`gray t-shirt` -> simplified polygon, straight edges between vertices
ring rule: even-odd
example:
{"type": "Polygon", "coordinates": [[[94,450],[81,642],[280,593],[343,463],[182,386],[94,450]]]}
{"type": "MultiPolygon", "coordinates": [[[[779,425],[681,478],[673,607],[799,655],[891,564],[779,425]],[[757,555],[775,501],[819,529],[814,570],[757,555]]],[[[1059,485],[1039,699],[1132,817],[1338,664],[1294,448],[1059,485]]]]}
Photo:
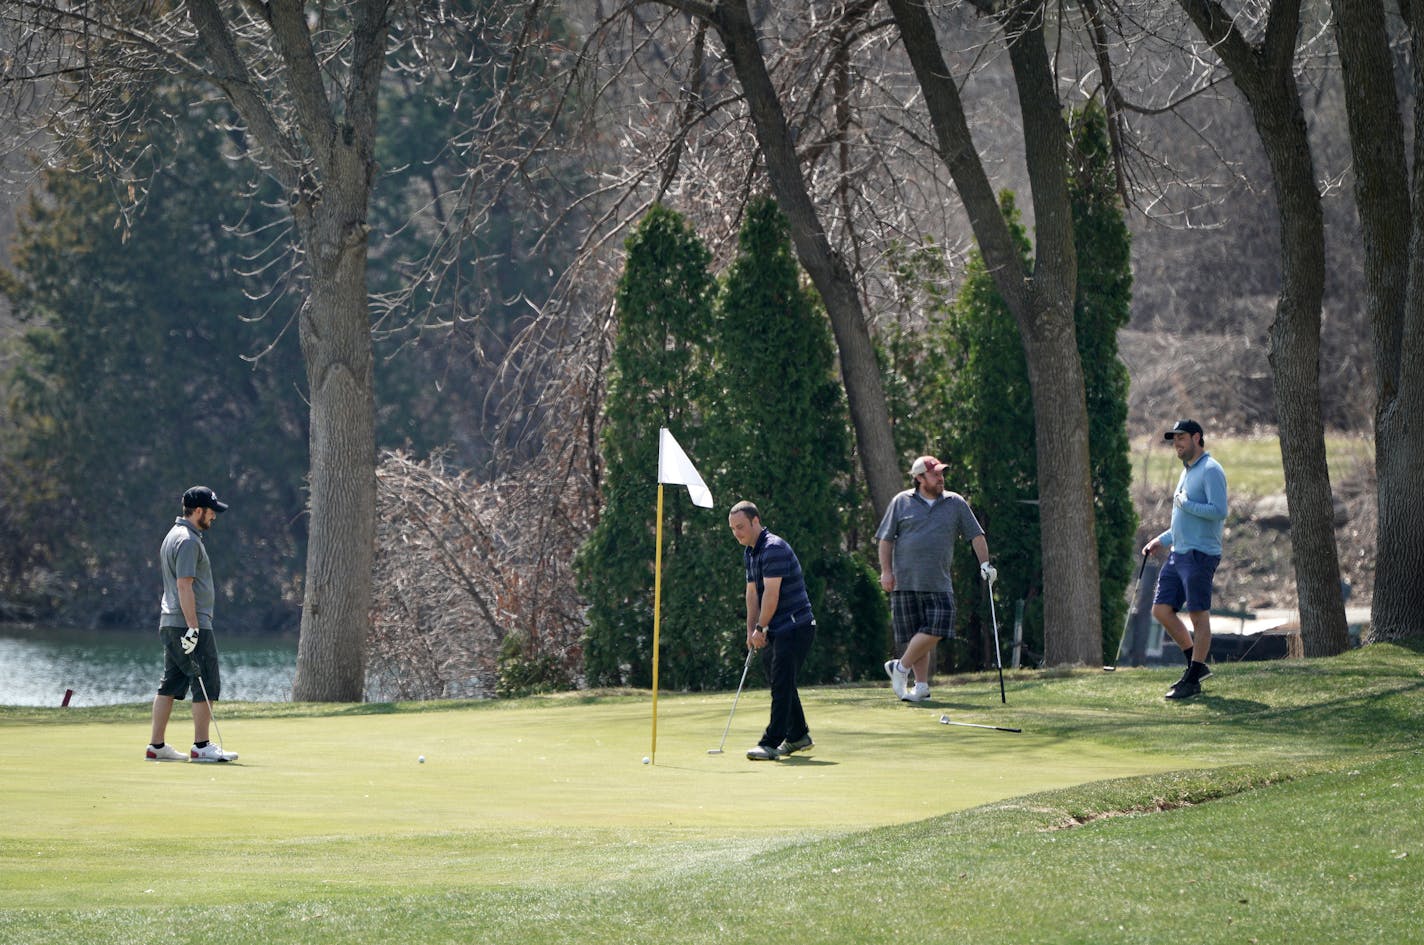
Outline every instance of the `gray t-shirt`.
{"type": "Polygon", "coordinates": [[[876,539],[894,541],[893,570],[896,590],[925,592],[952,593],[951,566],[955,539],[960,536],[969,541],[984,534],[965,499],[957,493],[945,492],[932,506],[915,488],[898,494],[891,502],[876,533],[876,539]]]}
{"type": "Polygon", "coordinates": [[[200,531],[184,518],[178,517],[163,541],[160,554],[164,585],[159,626],[185,628],[187,624],[181,608],[178,593],[178,578],[193,577],[193,589],[200,629],[212,629],[215,591],[210,562],[200,531]]]}

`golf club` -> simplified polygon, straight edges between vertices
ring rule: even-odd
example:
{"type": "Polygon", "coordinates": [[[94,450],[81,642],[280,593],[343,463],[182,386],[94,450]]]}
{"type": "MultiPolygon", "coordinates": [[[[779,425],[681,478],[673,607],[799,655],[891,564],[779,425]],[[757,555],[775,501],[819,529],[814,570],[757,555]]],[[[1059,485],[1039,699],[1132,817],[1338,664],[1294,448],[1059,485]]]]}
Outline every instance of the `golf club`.
{"type": "Polygon", "coordinates": [[[1148,556],[1144,552],[1141,556],[1141,563],[1134,583],[1130,607],[1124,621],[1124,626],[1115,658],[1112,666],[1104,666],[1104,671],[1115,671],[1117,663],[1123,658],[1123,647],[1128,638],[1128,632],[1132,620],[1138,611],[1138,592],[1148,556]]]}
{"type": "Polygon", "coordinates": [[[724,749],[731,722],[745,682],[753,654],[752,648],[748,647],[747,657],[733,704],[718,748],[708,750],[707,754],[722,754],[724,749]]]}
{"type": "Polygon", "coordinates": [[[1022,729],[970,723],[951,721],[948,715],[941,715],[939,720],[941,724],[980,728],[1012,733],[1022,733],[1022,729]]]}
{"type": "Polygon", "coordinates": [[[1002,663],[1000,654],[999,637],[996,614],[992,590],[993,579],[986,582],[986,593],[989,599],[995,648],[995,652],[1001,695],[1001,704],[1006,704],[1006,699],[1002,669],[1002,663]]]}
{"type": "Polygon", "coordinates": [[[204,700],[208,703],[209,716],[215,732],[217,735],[218,747],[222,750],[223,741],[216,717],[212,710],[212,703],[208,696],[207,690],[201,674],[197,674],[197,678],[204,695],[204,700]]]}

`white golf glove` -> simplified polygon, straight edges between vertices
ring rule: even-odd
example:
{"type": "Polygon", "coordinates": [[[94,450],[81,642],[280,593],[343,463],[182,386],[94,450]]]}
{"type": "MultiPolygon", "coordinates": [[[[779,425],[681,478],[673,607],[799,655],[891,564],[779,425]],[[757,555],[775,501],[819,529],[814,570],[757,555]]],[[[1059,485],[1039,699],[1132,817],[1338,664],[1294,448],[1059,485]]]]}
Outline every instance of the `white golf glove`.
{"type": "Polygon", "coordinates": [[[180,644],[185,655],[191,655],[196,648],[198,641],[200,631],[198,627],[189,627],[180,639],[180,644]]]}
{"type": "Polygon", "coordinates": [[[1179,491],[1174,494],[1173,503],[1176,508],[1182,508],[1187,500],[1185,491],[1179,491]]]}
{"type": "Polygon", "coordinates": [[[997,577],[997,572],[990,562],[986,561],[981,563],[980,572],[981,570],[981,577],[992,585],[997,577]]]}

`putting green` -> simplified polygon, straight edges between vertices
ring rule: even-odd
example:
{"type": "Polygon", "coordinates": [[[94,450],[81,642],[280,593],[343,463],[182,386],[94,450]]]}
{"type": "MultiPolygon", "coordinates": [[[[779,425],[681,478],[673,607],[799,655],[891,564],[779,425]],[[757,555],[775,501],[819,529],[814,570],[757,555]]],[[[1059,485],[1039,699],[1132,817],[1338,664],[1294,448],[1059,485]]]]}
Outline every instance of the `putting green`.
{"type": "MultiPolygon", "coordinates": [[[[998,705],[997,691],[955,689],[951,700],[914,706],[894,702],[883,689],[811,689],[803,695],[817,745],[810,753],[772,764],[744,759],[769,711],[766,692],[743,694],[723,755],[714,755],[732,702],[728,694],[664,696],[660,699],[656,764],[642,765],[651,741],[648,699],[562,700],[404,712],[268,717],[240,706],[218,707],[226,747],[242,754],[233,765],[157,764],[141,760],[146,723],[0,724],[0,811],[1,907],[73,907],[76,888],[90,905],[170,902],[181,896],[189,867],[202,866],[204,901],[227,904],[269,899],[284,890],[409,887],[588,881],[696,865],[697,859],[747,856],[788,843],[921,819],[1031,792],[1182,767],[1191,760],[1035,734],[1032,714],[998,705]],[[1021,735],[940,724],[945,711],[955,720],[1025,727],[1021,735]]],[[[186,715],[176,712],[169,733],[178,745],[192,732],[186,715]]]]}

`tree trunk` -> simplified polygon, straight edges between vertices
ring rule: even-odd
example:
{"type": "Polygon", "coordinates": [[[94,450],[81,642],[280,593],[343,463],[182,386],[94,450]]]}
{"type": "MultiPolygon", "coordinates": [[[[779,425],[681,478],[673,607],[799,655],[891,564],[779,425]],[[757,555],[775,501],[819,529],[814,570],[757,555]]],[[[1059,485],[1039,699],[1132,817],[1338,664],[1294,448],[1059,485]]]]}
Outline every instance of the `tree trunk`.
{"type": "Polygon", "coordinates": [[[1023,118],[1025,151],[1032,189],[1035,224],[1035,267],[1032,276],[1024,272],[1007,226],[972,141],[957,90],[951,78],[923,0],[890,0],[889,4],[925,99],[941,154],[969,216],[974,235],[1002,298],[1013,314],[1023,340],[1034,405],[1044,591],[1045,662],[1050,665],[1101,664],[1102,654],[1101,606],[1083,372],[1077,351],[1074,317],[1077,268],[1067,176],[1066,132],[1042,29],[1041,6],[1020,6],[1002,16],[1023,118]]]}
{"type": "Polygon", "coordinates": [[[310,508],[308,552],[297,669],[292,698],[297,701],[362,701],[364,690],[366,640],[369,632],[376,512],[373,364],[366,286],[367,243],[365,217],[367,191],[356,181],[349,187],[329,186],[302,232],[310,265],[311,294],[301,314],[300,333],[310,389],[310,508]]]}
{"type": "Polygon", "coordinates": [[[808,192],[783,109],[767,69],[745,0],[728,0],[718,4],[710,17],[721,38],[748,103],[774,196],[791,223],[791,234],[799,259],[826,306],[839,352],[841,368],[859,454],[877,519],[906,482],[894,445],[888,405],[876,353],[852,275],[843,258],[832,249],[808,192]]]}
{"type": "Polygon", "coordinates": [[[1416,600],[1418,575],[1424,566],[1424,548],[1417,539],[1424,527],[1424,440],[1420,434],[1420,418],[1424,403],[1424,269],[1424,228],[1416,224],[1413,211],[1424,204],[1424,52],[1424,2],[1409,5],[1413,38],[1414,172],[1411,182],[1405,160],[1404,129],[1396,87],[1390,43],[1382,4],[1332,2],[1340,54],[1354,167],[1356,204],[1362,228],[1368,312],[1372,331],[1376,385],[1375,438],[1378,518],[1375,582],[1371,619],[1371,640],[1399,640],[1424,636],[1424,626],[1416,600]]]}
{"type": "Polygon", "coordinates": [[[1291,526],[1292,557],[1305,656],[1328,656],[1342,653],[1349,645],[1334,524],[1333,499],[1326,456],[1319,387],[1321,313],[1325,259],[1323,222],[1304,116],[1291,72],[1279,78],[1289,86],[1262,101],[1255,120],[1273,172],[1280,222],[1283,283],[1271,331],[1269,356],[1291,526]]]}

